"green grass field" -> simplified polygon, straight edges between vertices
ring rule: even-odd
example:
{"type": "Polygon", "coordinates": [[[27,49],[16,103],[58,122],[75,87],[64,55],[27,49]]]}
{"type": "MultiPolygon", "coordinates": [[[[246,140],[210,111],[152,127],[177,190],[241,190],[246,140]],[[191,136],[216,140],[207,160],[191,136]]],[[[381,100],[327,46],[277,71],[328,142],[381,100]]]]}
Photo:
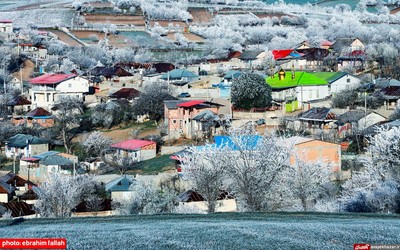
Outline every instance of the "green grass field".
{"type": "Polygon", "coordinates": [[[390,215],[352,214],[259,213],[227,213],[223,214],[199,215],[182,215],[170,214],[164,215],[85,218],[53,219],[31,219],[18,222],[0,221],[0,238],[62,237],[67,239],[68,249],[275,249],[353,249],[353,243],[390,244],[400,244],[400,216],[390,215]]]}

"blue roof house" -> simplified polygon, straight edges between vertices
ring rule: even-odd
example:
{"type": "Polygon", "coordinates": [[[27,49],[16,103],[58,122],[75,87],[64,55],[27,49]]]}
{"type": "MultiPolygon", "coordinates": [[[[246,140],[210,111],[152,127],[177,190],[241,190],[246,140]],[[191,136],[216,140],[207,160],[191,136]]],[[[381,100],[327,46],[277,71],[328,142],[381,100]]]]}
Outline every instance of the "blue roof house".
{"type": "Polygon", "coordinates": [[[175,69],[171,71],[169,71],[163,75],[162,75],[160,79],[168,82],[172,84],[182,86],[188,83],[199,79],[199,76],[196,74],[188,70],[184,69],[175,69]]]}
{"type": "Polygon", "coordinates": [[[131,199],[133,194],[133,191],[131,190],[131,186],[136,184],[136,180],[129,176],[124,175],[110,182],[105,185],[105,191],[111,193],[111,199],[115,202],[123,202],[124,200],[131,199]]]}
{"type": "Polygon", "coordinates": [[[23,157],[27,157],[31,155],[39,154],[48,151],[49,145],[48,147],[48,142],[38,137],[30,135],[24,134],[18,134],[9,138],[6,142],[6,146],[5,153],[7,158],[14,158],[14,156],[17,158],[23,157]]]}

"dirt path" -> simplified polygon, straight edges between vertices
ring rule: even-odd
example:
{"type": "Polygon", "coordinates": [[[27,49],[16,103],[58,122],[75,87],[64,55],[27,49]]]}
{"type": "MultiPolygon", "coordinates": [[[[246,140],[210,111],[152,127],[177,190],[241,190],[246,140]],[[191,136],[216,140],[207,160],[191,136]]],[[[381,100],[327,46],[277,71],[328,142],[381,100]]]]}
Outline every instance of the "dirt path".
{"type": "Polygon", "coordinates": [[[65,32],[58,30],[51,30],[49,31],[58,36],[58,39],[70,46],[74,46],[79,47],[83,46],[83,45],[75,40],[67,34],[65,32]]]}
{"type": "Polygon", "coordinates": [[[32,74],[34,70],[35,64],[30,60],[26,60],[23,64],[23,65],[22,69],[20,70],[19,71],[14,73],[13,76],[20,80],[21,78],[21,71],[22,70],[22,77],[23,81],[27,81],[31,79],[32,74]]]}
{"type": "MultiPolygon", "coordinates": [[[[109,131],[101,131],[102,134],[107,137],[111,139],[112,139],[113,143],[121,142],[122,141],[126,140],[133,139],[133,136],[131,134],[133,130],[137,129],[140,125],[137,126],[124,129],[116,129],[109,131]]],[[[144,137],[148,135],[154,134],[158,134],[158,131],[155,129],[145,129],[147,130],[142,130],[139,134],[139,138],[144,137]]],[[[83,140],[85,135],[79,135],[78,137],[74,138],[73,142],[80,142],[83,140]]]]}

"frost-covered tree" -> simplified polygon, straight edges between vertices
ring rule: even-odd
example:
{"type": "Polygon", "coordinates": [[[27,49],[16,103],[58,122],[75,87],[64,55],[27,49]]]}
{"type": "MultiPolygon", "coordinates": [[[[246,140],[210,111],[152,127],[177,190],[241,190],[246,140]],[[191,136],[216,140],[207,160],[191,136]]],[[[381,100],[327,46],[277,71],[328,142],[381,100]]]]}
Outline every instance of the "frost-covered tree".
{"type": "Polygon", "coordinates": [[[186,177],[192,186],[193,189],[204,197],[207,202],[207,212],[212,213],[216,211],[217,201],[223,189],[223,182],[226,177],[226,170],[230,164],[230,160],[223,146],[219,148],[208,145],[200,148],[198,147],[192,147],[181,157],[184,159],[181,166],[184,172],[186,177]]]}
{"type": "Polygon", "coordinates": [[[394,180],[400,182],[400,127],[394,127],[390,129],[384,127],[376,129],[377,134],[369,140],[369,145],[367,149],[368,154],[368,158],[372,165],[376,166],[379,170],[380,174],[387,179],[394,180]]]}
{"type": "Polygon", "coordinates": [[[123,122],[129,122],[132,118],[131,110],[130,105],[111,101],[106,103],[100,104],[95,107],[91,115],[92,123],[96,126],[104,127],[109,129],[113,126],[119,125],[123,122]]]}
{"type": "Polygon", "coordinates": [[[337,93],[333,96],[331,100],[332,104],[332,107],[337,108],[348,108],[346,107],[354,108],[358,100],[358,92],[355,90],[344,90],[337,93]]]}
{"type": "Polygon", "coordinates": [[[93,156],[99,156],[102,150],[108,149],[112,143],[111,139],[105,136],[100,132],[98,131],[94,131],[96,132],[92,132],[85,136],[85,137],[82,143],[83,148],[85,149],[88,155],[93,156]]]}
{"type": "Polygon", "coordinates": [[[73,209],[88,196],[94,192],[96,184],[95,183],[92,176],[84,175],[71,176],[57,173],[53,174],[50,174],[45,182],[39,187],[34,189],[34,191],[38,196],[38,201],[35,203],[34,208],[42,217],[69,217],[73,209]]]}
{"type": "Polygon", "coordinates": [[[392,204],[394,200],[398,199],[400,178],[400,162],[399,158],[400,150],[400,128],[394,127],[390,129],[384,127],[377,129],[377,134],[369,140],[369,144],[366,155],[363,159],[364,168],[361,171],[353,173],[352,178],[343,184],[343,189],[341,198],[347,210],[357,212],[394,212],[395,208],[392,204]],[[381,201],[376,197],[382,197],[381,201]],[[375,205],[371,206],[371,201],[375,205]]]}
{"type": "Polygon", "coordinates": [[[167,83],[159,82],[150,83],[145,85],[138,99],[133,105],[133,110],[136,115],[149,115],[150,119],[158,121],[164,116],[164,100],[169,100],[174,99],[175,89],[167,83]]]}
{"type": "Polygon", "coordinates": [[[54,106],[57,110],[55,114],[55,118],[58,129],[59,129],[62,140],[67,153],[71,153],[71,147],[72,139],[77,135],[77,131],[72,130],[80,126],[81,118],[80,116],[83,112],[83,102],[78,98],[70,96],[61,96],[58,101],[58,103],[54,106]]]}
{"type": "Polygon", "coordinates": [[[64,72],[72,72],[70,71],[78,68],[70,59],[66,58],[67,59],[62,60],[62,62],[60,66],[58,67],[59,69],[59,71],[64,72]]]}
{"type": "Polygon", "coordinates": [[[95,193],[93,193],[86,198],[84,202],[87,210],[93,213],[93,215],[98,215],[96,214],[104,208],[103,202],[104,204],[104,199],[100,197],[95,193]]]}
{"type": "Polygon", "coordinates": [[[136,161],[132,156],[126,156],[119,153],[118,150],[112,149],[109,150],[105,149],[106,150],[102,150],[100,156],[102,160],[106,165],[107,167],[112,169],[113,170],[117,170],[121,175],[125,174],[127,170],[133,169],[137,163],[137,159],[136,161]]]}
{"type": "Polygon", "coordinates": [[[246,129],[239,129],[231,132],[230,140],[231,150],[226,152],[227,156],[229,157],[230,165],[227,172],[227,187],[238,199],[241,210],[248,211],[259,211],[274,210],[279,208],[280,189],[275,186],[279,184],[280,173],[288,167],[291,148],[290,143],[283,141],[283,137],[271,133],[263,136],[255,135],[254,131],[246,129]]]}
{"type": "Polygon", "coordinates": [[[323,193],[324,186],[329,183],[329,168],[322,160],[313,162],[304,161],[302,155],[294,157],[294,164],[293,164],[283,172],[283,178],[282,185],[287,186],[289,191],[294,199],[300,200],[304,212],[305,211],[309,211],[312,202],[316,202],[318,197],[323,193]]]}
{"type": "Polygon", "coordinates": [[[271,96],[271,88],[260,75],[249,73],[243,74],[238,78],[234,79],[232,84],[231,91],[231,100],[233,105],[237,108],[243,108],[248,110],[252,108],[261,108],[270,107],[272,99],[271,96]]]}

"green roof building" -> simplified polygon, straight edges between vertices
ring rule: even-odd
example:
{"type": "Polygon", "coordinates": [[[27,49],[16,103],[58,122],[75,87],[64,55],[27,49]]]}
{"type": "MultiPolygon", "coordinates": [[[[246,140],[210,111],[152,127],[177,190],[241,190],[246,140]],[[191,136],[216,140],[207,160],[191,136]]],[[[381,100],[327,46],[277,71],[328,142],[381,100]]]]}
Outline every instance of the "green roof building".
{"type": "Polygon", "coordinates": [[[270,85],[272,89],[272,96],[273,100],[280,102],[284,102],[289,103],[293,101],[298,101],[298,107],[292,108],[295,109],[300,108],[303,104],[307,102],[319,100],[324,99],[330,95],[329,82],[327,77],[322,78],[312,73],[304,72],[300,71],[294,72],[288,71],[286,72],[282,69],[272,77],[270,76],[265,79],[266,83],[270,85]]]}
{"type": "Polygon", "coordinates": [[[291,88],[299,86],[313,86],[328,85],[328,81],[313,74],[305,72],[294,72],[294,78],[292,72],[284,72],[284,76],[283,78],[279,75],[283,71],[281,71],[277,73],[272,77],[270,76],[265,79],[268,84],[273,88],[271,89],[284,89],[291,88]]]}

